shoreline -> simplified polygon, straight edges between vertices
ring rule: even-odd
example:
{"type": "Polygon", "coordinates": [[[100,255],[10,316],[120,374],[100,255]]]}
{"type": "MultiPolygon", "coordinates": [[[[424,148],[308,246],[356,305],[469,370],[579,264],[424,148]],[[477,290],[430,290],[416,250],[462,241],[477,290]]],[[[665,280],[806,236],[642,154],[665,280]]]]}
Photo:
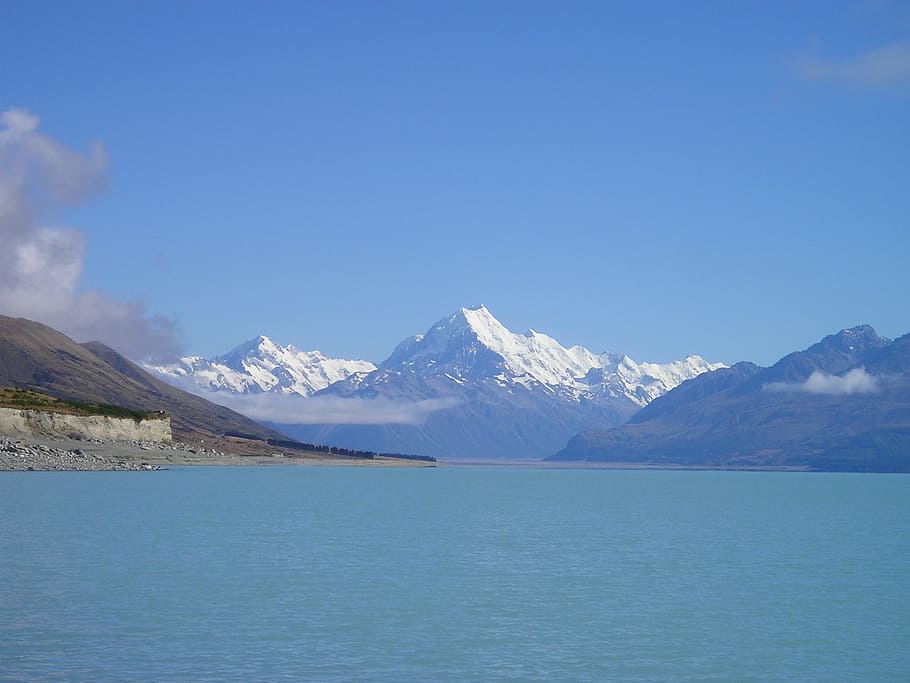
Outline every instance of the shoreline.
{"type": "Polygon", "coordinates": [[[271,455],[239,455],[179,442],[167,443],[133,441],[121,442],[96,439],[79,440],[60,437],[21,435],[0,435],[0,472],[9,471],[158,471],[173,467],[196,466],[329,466],[356,467],[433,467],[436,463],[382,457],[367,459],[311,453],[289,455],[277,452],[271,455]]]}
{"type": "Polygon", "coordinates": [[[316,452],[256,454],[243,455],[183,442],[166,443],[135,441],[128,442],[97,439],[75,439],[62,437],[9,434],[0,436],[0,472],[19,471],[159,471],[174,467],[193,467],[226,466],[230,467],[269,466],[409,467],[542,469],[551,470],[614,470],[708,471],[731,472],[819,472],[808,467],[788,466],[709,466],[657,463],[632,463],[584,461],[552,461],[528,459],[452,459],[431,462],[384,457],[369,459],[326,454],[316,452]]]}
{"type": "Polygon", "coordinates": [[[733,471],[758,472],[820,472],[823,470],[814,470],[804,466],[743,466],[697,465],[658,463],[579,461],[558,461],[523,459],[511,459],[463,460],[439,460],[440,467],[513,468],[565,470],[639,470],[672,471],[708,471],[729,472],[733,471]]]}

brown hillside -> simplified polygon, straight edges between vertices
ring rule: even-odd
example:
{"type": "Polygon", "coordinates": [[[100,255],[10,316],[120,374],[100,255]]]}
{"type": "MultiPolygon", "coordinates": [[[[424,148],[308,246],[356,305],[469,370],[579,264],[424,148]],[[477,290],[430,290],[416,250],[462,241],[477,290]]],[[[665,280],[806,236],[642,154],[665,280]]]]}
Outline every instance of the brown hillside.
{"type": "Polygon", "coordinates": [[[135,410],[150,411],[162,410],[170,415],[174,437],[182,441],[220,440],[226,432],[237,432],[263,438],[287,438],[235,412],[173,387],[154,377],[113,350],[97,342],[78,344],[61,333],[45,325],[24,319],[0,316],[0,385],[36,389],[60,398],[95,403],[112,404],[135,410]]]}

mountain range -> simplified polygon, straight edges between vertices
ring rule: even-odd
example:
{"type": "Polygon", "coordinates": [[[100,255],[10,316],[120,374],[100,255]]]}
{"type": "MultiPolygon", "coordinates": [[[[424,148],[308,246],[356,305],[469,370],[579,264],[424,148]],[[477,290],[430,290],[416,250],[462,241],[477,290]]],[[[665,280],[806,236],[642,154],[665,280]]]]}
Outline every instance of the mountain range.
{"type": "Polygon", "coordinates": [[[789,354],[767,369],[750,363],[741,363],[690,379],[642,409],[624,425],[611,429],[588,430],[572,438],[551,460],[719,467],[778,467],[816,470],[881,471],[910,471],[910,334],[892,341],[879,335],[865,324],[830,335],[805,350],[789,354]]]}
{"type": "Polygon", "coordinates": [[[172,380],[188,379],[202,389],[213,392],[224,391],[237,394],[253,394],[269,392],[291,395],[309,396],[322,389],[355,373],[367,373],[377,369],[373,363],[362,360],[349,360],[330,358],[318,351],[300,351],[292,345],[280,346],[264,335],[237,346],[226,354],[207,360],[199,356],[186,356],[173,363],[154,366],[148,368],[172,380]]]}
{"type": "MultiPolygon", "coordinates": [[[[519,336],[504,328],[485,308],[462,309],[434,324],[426,334],[405,340],[374,370],[340,370],[347,375],[304,397],[304,375],[273,360],[303,358],[312,368],[324,359],[337,370],[341,365],[315,352],[298,352],[261,337],[212,362],[176,362],[170,381],[195,382],[203,377],[209,388],[197,390],[221,401],[227,397],[268,402],[274,399],[315,407],[310,415],[339,415],[338,403],[353,409],[356,420],[320,424],[282,424],[281,434],[233,411],[165,383],[99,342],[78,343],[38,322],[0,316],[0,386],[33,388],[58,397],[170,413],[175,439],[230,445],[237,452],[267,449],[294,431],[305,440],[372,451],[491,457],[536,457],[541,447],[563,440],[552,447],[550,459],[646,466],[910,472],[910,334],[893,340],[879,336],[869,325],[839,331],[802,351],[792,352],[767,369],[745,361],[729,368],[693,357],[665,365],[641,363],[616,353],[591,353],[582,347],[566,348],[536,331],[519,336]],[[194,375],[193,368],[233,367],[230,382],[194,375]],[[365,423],[378,405],[384,417],[365,423]]],[[[329,371],[316,369],[324,383],[329,371]]]]}
{"type": "Polygon", "coordinates": [[[302,441],[337,444],[350,448],[461,458],[539,458],[552,453],[572,435],[589,427],[619,425],[644,406],[687,379],[724,366],[693,355],[669,364],[638,363],[622,353],[594,353],[581,346],[567,348],[539,331],[516,335],[505,327],[483,306],[461,309],[437,322],[425,334],[407,338],[377,367],[365,361],[334,360],[318,352],[302,352],[260,337],[212,360],[190,357],[154,369],[172,382],[192,382],[215,401],[241,395],[265,401],[270,395],[311,396],[312,405],[331,406],[334,415],[339,405],[350,406],[343,421],[321,418],[300,404],[306,420],[273,422],[274,428],[302,441]],[[383,418],[372,417],[377,407],[383,407],[383,418]]]}

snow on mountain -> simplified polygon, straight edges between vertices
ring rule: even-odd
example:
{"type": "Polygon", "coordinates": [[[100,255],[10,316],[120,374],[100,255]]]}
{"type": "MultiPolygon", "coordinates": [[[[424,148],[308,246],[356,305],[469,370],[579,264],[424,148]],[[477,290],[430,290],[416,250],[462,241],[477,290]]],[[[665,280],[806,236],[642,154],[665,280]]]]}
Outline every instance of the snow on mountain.
{"type": "Polygon", "coordinates": [[[581,346],[565,347],[553,338],[533,330],[521,335],[507,329],[483,306],[461,309],[437,322],[424,334],[406,338],[378,368],[369,362],[331,359],[316,351],[306,352],[259,337],[217,358],[186,357],[174,364],[152,368],[175,383],[195,382],[201,389],[256,402],[266,414],[274,414],[276,403],[264,402],[267,395],[314,397],[305,405],[294,402],[277,428],[301,440],[376,451],[414,453],[446,457],[542,457],[558,450],[577,432],[622,424],[644,406],[686,380],[725,366],[693,356],[667,364],[637,362],[619,353],[595,353],[581,346]],[[378,407],[400,418],[378,421],[370,409],[378,407]],[[342,410],[344,422],[333,419],[342,410]]]}
{"type": "Polygon", "coordinates": [[[405,339],[376,371],[363,375],[354,375],[315,394],[317,398],[406,401],[449,400],[448,407],[428,414],[419,424],[334,424],[277,425],[281,429],[301,440],[396,452],[411,452],[450,458],[514,458],[541,457],[563,446],[569,437],[586,429],[608,427],[624,423],[643,406],[691,377],[724,366],[693,356],[668,364],[638,363],[627,356],[614,353],[596,354],[581,346],[566,348],[549,336],[533,331],[519,335],[505,328],[485,307],[463,308],[436,323],[424,334],[405,339]]]}
{"type": "Polygon", "coordinates": [[[599,357],[600,365],[590,371],[584,378],[591,395],[612,398],[623,396],[642,407],[671,390],[683,382],[704,373],[726,367],[723,363],[711,363],[696,355],[690,355],[684,359],[665,364],[647,363],[637,363],[627,356],[607,353],[599,357]]]}
{"type": "Polygon", "coordinates": [[[505,328],[483,305],[476,308],[463,308],[435,324],[425,335],[409,338],[400,344],[390,358],[380,365],[377,375],[361,378],[361,385],[388,381],[392,375],[412,374],[418,377],[447,377],[455,383],[492,379],[502,386],[521,385],[527,388],[539,386],[575,400],[625,397],[640,407],[686,380],[704,372],[724,367],[723,363],[710,363],[695,355],[667,364],[637,363],[627,356],[611,353],[596,354],[581,346],[564,347],[553,338],[532,330],[525,334],[516,334],[505,328]]]}
{"type": "Polygon", "coordinates": [[[226,354],[212,359],[205,359],[199,356],[187,356],[172,364],[149,367],[167,379],[190,381],[209,391],[225,391],[238,394],[255,394],[269,392],[308,396],[356,373],[369,373],[377,368],[368,361],[330,358],[318,351],[302,351],[291,345],[281,346],[264,336],[260,336],[235,348],[226,354]]]}

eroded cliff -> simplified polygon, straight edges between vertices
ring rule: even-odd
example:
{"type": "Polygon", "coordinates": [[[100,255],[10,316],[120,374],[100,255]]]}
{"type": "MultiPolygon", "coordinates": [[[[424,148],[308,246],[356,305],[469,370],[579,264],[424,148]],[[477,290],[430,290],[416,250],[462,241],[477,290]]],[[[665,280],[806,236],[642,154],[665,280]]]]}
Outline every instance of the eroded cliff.
{"type": "Polygon", "coordinates": [[[139,441],[168,442],[172,440],[170,417],[153,418],[140,420],[102,415],[86,416],[47,411],[9,408],[0,408],[0,434],[62,437],[78,439],[98,439],[124,441],[135,440],[139,441]]]}

